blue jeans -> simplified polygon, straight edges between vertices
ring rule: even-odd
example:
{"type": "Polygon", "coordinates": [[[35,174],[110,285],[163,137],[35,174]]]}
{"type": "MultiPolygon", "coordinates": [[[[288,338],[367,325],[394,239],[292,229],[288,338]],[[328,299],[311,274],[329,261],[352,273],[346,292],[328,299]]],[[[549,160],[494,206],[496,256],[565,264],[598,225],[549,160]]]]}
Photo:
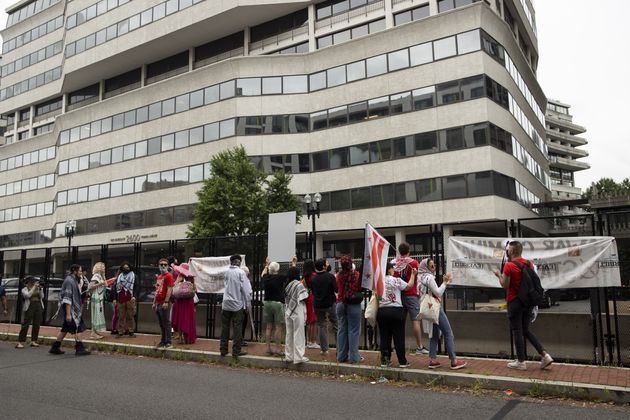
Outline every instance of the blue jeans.
{"type": "Polygon", "coordinates": [[[328,342],[328,333],[326,321],[328,319],[333,329],[335,335],[336,337],[338,329],[336,312],[335,307],[335,303],[331,307],[325,308],[315,308],[315,312],[318,326],[319,333],[320,347],[322,351],[327,351],[329,347],[328,342]]]}
{"type": "Polygon", "coordinates": [[[441,308],[439,316],[439,324],[433,324],[433,329],[432,336],[430,340],[429,355],[431,359],[436,358],[439,338],[439,332],[441,331],[444,336],[446,349],[449,359],[454,360],[456,357],[454,343],[454,336],[449,322],[445,312],[441,308]]]}
{"type": "Polygon", "coordinates": [[[361,322],[361,317],[362,313],[361,304],[352,304],[338,303],[336,306],[337,319],[339,324],[337,338],[337,361],[342,362],[359,363],[361,357],[359,353],[359,342],[361,322]]]}

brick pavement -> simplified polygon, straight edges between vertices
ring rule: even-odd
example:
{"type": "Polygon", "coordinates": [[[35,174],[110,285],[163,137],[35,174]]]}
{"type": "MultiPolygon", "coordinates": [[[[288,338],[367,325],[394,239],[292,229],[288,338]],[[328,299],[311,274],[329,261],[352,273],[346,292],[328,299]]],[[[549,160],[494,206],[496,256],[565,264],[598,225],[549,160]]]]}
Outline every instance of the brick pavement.
{"type": "MultiPolygon", "coordinates": [[[[461,357],[469,364],[466,368],[460,371],[451,371],[448,367],[448,359],[444,356],[438,357],[444,366],[432,371],[456,372],[464,374],[542,381],[550,381],[620,387],[625,388],[630,392],[630,369],[622,368],[572,364],[554,363],[550,369],[540,370],[538,362],[528,362],[528,371],[519,371],[507,368],[505,360],[461,357]]],[[[159,341],[159,336],[148,334],[137,334],[135,338],[125,337],[118,338],[108,334],[98,342],[151,346],[156,345],[159,341]]],[[[198,339],[196,343],[191,345],[174,344],[174,348],[181,349],[213,352],[219,353],[219,341],[215,339],[198,339]]],[[[327,355],[321,355],[319,349],[306,349],[306,356],[313,361],[322,361],[335,362],[335,350],[331,349],[327,355]]],[[[428,366],[428,356],[417,356],[413,355],[408,357],[411,370],[429,371],[428,366]]],[[[379,353],[374,351],[361,351],[361,355],[366,359],[360,365],[367,366],[380,366],[379,353]]],[[[266,356],[266,346],[262,343],[249,343],[249,346],[244,348],[250,356],[266,356]]],[[[0,324],[0,336],[6,333],[18,334],[19,330],[19,325],[0,324]]],[[[60,329],[52,327],[41,327],[40,336],[44,338],[54,337],[60,329]]],[[[84,340],[89,344],[89,331],[84,334],[84,340]]],[[[394,362],[394,368],[398,363],[394,362]]]]}

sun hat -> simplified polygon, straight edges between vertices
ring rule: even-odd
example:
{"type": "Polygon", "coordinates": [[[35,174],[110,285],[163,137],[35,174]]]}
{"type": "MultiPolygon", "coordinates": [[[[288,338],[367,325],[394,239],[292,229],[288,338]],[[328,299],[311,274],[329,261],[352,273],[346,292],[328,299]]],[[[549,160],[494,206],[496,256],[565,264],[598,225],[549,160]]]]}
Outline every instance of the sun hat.
{"type": "Polygon", "coordinates": [[[189,263],[181,263],[180,265],[176,265],[172,264],[171,268],[172,267],[174,271],[181,275],[185,277],[192,277],[196,276],[190,271],[189,263]]]}

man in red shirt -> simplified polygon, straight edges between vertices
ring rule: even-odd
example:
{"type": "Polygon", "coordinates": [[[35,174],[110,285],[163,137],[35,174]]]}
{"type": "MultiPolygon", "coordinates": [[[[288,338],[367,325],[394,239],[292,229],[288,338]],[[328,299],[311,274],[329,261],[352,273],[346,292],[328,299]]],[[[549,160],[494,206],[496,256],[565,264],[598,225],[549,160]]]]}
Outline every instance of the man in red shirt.
{"type": "MultiPolygon", "coordinates": [[[[418,287],[414,286],[408,290],[404,291],[401,297],[404,310],[404,323],[405,325],[408,313],[411,318],[417,347],[414,354],[418,355],[429,354],[429,351],[422,345],[422,336],[421,321],[417,319],[420,309],[418,287]]],[[[406,282],[411,278],[414,269],[418,271],[419,263],[409,256],[410,252],[409,244],[403,242],[398,245],[399,256],[391,262],[394,266],[394,277],[401,278],[406,282]]]]}
{"type": "Polygon", "coordinates": [[[535,347],[541,357],[540,369],[543,369],[549,366],[553,361],[552,357],[548,354],[533,333],[529,331],[529,325],[532,321],[532,315],[533,307],[525,306],[518,298],[518,291],[521,284],[522,274],[522,268],[518,265],[533,267],[532,262],[522,258],[523,245],[517,241],[512,241],[508,243],[506,251],[508,261],[503,268],[503,274],[498,270],[494,273],[499,279],[501,286],[507,290],[507,309],[516,349],[517,353],[517,360],[508,363],[507,366],[513,369],[526,370],[527,366],[525,362],[525,338],[535,347]]]}
{"type": "Polygon", "coordinates": [[[159,323],[161,331],[161,341],[155,348],[169,348],[172,346],[171,341],[171,327],[169,309],[169,304],[174,284],[174,280],[172,274],[168,270],[168,260],[165,258],[161,258],[158,263],[159,265],[160,275],[157,276],[155,286],[155,293],[152,308],[156,313],[159,323]]]}

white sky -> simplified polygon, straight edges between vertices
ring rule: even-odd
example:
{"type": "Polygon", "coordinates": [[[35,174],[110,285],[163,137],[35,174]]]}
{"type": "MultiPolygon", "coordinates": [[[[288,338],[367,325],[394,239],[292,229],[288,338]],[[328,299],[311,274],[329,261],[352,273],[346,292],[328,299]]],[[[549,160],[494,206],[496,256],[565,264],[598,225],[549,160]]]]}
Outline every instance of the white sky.
{"type": "MultiPolygon", "coordinates": [[[[630,117],[630,39],[630,25],[627,20],[630,15],[630,0],[537,0],[535,3],[540,57],[538,71],[538,78],[546,96],[571,105],[571,111],[575,123],[587,127],[587,132],[583,135],[590,143],[583,148],[591,154],[582,160],[591,164],[592,169],[576,172],[576,186],[585,189],[593,182],[603,177],[611,177],[618,182],[630,175],[630,125],[626,119],[630,117]]],[[[6,15],[3,11],[17,0],[0,0],[0,27],[6,26],[6,15]]]]}

